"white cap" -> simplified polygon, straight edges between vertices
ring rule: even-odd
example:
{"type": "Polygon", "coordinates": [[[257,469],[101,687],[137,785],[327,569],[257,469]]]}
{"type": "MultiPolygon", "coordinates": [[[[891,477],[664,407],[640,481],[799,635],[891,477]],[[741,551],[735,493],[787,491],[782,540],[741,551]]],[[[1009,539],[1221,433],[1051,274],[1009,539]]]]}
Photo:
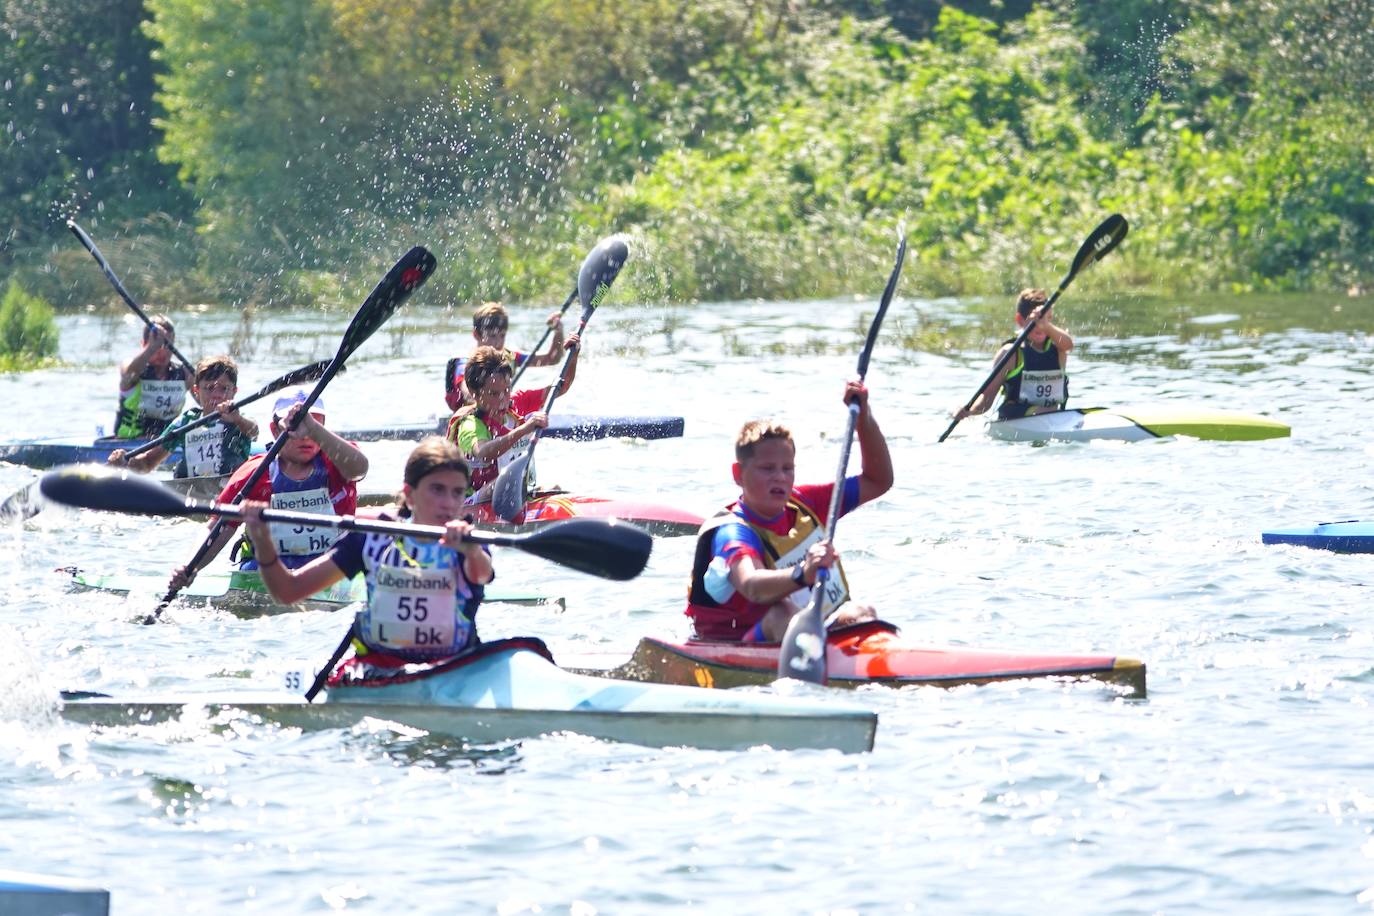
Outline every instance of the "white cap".
{"type": "MultiPolygon", "coordinates": [[[[309,393],[300,388],[293,392],[278,398],[273,407],[272,416],[274,420],[286,416],[294,406],[305,402],[309,393]]],[[[322,418],[327,414],[322,398],[317,398],[313,403],[310,410],[311,415],[322,418]]]]}

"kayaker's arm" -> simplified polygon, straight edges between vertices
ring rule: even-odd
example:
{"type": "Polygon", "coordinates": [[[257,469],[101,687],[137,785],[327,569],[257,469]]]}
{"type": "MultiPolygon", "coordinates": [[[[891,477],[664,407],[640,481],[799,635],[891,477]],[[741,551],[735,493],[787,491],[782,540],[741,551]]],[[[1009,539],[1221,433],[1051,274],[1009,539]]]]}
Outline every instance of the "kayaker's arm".
{"type": "Polygon", "coordinates": [[[576,334],[572,334],[563,345],[564,348],[571,351],[571,356],[568,362],[566,375],[558,392],[559,397],[565,394],[570,390],[575,379],[580,352],[580,337],[576,334]]]}
{"type": "Polygon", "coordinates": [[[494,571],[490,556],[479,544],[469,543],[464,540],[465,536],[475,528],[471,523],[461,519],[455,519],[447,523],[445,537],[441,543],[454,549],[463,555],[463,573],[469,582],[478,585],[485,585],[493,579],[494,571]]]}
{"type": "Polygon", "coordinates": [[[252,544],[263,584],[275,600],[287,605],[294,604],[342,580],[345,576],[327,553],[296,569],[288,568],[281,562],[268,524],[261,519],[260,512],[268,504],[249,500],[243,504],[245,528],[252,544]]]}
{"type": "MultiPolygon", "coordinates": [[[[954,417],[961,420],[973,415],[980,415],[986,412],[994,403],[998,393],[1005,383],[1007,375],[1011,368],[1012,361],[1008,360],[967,408],[960,408],[955,412],[954,417]]],[[[994,361],[994,365],[1000,362],[1010,347],[1009,343],[1000,349],[994,361]]]]}
{"type": "Polygon", "coordinates": [[[170,452],[159,446],[131,459],[126,459],[127,450],[121,449],[114,449],[107,460],[107,464],[116,467],[126,467],[139,473],[147,473],[156,468],[169,456],[170,452]]]}
{"type": "Polygon", "coordinates": [[[860,408],[856,429],[860,450],[862,470],[859,479],[859,504],[863,504],[881,496],[891,489],[895,478],[890,452],[885,438],[870,408],[867,389],[859,381],[849,382],[846,388],[846,401],[857,397],[860,408]]]}
{"type": "Polygon", "coordinates": [[[729,578],[737,593],[754,604],[772,605],[791,595],[801,587],[815,585],[818,569],[822,566],[831,567],[837,555],[832,545],[824,541],[809,550],[800,566],[802,572],[799,577],[794,571],[796,567],[781,569],[769,569],[759,566],[753,556],[747,553],[741,554],[731,566],[729,578]]]}
{"type": "Polygon", "coordinates": [[[473,449],[470,457],[482,460],[492,460],[506,453],[523,438],[530,435],[537,429],[547,426],[547,415],[540,411],[531,414],[516,428],[505,434],[481,441],[473,449]]]}
{"type": "Polygon", "coordinates": [[[311,416],[307,414],[298,428],[317,443],[323,453],[346,479],[352,481],[361,480],[367,473],[369,466],[368,458],[358,447],[347,441],[325,427],[311,416]]]}
{"type": "Polygon", "coordinates": [[[165,331],[159,326],[153,325],[148,332],[148,338],[143,347],[129,362],[122,367],[120,378],[120,386],[122,393],[132,390],[138,382],[142,374],[149,364],[154,353],[163,346],[167,339],[165,331]]]}
{"type": "Polygon", "coordinates": [[[1046,332],[1047,336],[1057,349],[1059,356],[1061,369],[1065,368],[1067,355],[1074,348],[1074,341],[1068,333],[1051,322],[1052,310],[1048,310],[1043,306],[1032,315],[1038,327],[1046,332]]]}
{"type": "Polygon", "coordinates": [[[541,367],[557,365],[560,360],[561,352],[565,346],[563,325],[562,324],[562,312],[555,311],[546,322],[549,327],[553,329],[553,338],[548,351],[543,354],[531,354],[527,359],[530,367],[541,367]]]}

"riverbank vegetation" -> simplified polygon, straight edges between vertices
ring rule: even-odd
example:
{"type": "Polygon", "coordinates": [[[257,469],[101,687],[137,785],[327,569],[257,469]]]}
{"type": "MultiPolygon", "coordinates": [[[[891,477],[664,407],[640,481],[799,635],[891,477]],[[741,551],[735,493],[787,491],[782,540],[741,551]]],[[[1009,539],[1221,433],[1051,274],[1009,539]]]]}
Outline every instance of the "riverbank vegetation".
{"type": "Polygon", "coordinates": [[[637,240],[637,266],[621,279],[631,294],[653,301],[818,297],[873,288],[890,264],[895,227],[904,224],[912,245],[905,288],[933,294],[999,293],[1059,277],[1085,234],[1110,211],[1128,215],[1133,233],[1112,260],[1078,282],[1101,291],[1358,290],[1374,282],[1374,46],[1364,5],[1347,0],[1081,0],[1077,3],[715,0],[441,2],[437,0],[0,0],[0,68],[9,168],[0,183],[0,268],[63,307],[108,299],[100,277],[61,225],[73,215],[94,235],[130,286],[152,301],[327,303],[357,299],[407,246],[422,241],[442,258],[433,287],[456,305],[487,298],[561,301],[583,255],[600,236],[626,230],[637,240]]]}

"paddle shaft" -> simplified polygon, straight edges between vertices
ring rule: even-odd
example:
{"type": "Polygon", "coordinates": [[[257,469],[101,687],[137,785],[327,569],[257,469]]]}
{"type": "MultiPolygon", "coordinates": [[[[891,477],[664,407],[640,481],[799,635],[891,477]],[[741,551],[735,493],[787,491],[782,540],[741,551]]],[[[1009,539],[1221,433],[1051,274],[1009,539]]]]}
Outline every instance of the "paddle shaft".
{"type": "MultiPolygon", "coordinates": [[[[529,365],[532,358],[542,347],[555,329],[551,326],[546,328],[545,332],[533,349],[527,354],[525,359],[517,369],[511,381],[511,391],[515,391],[515,386],[529,365]]],[[[565,315],[570,306],[576,300],[578,293],[575,286],[573,290],[560,309],[560,317],[565,315]]]]}
{"type": "MultiPolygon", "coordinates": [[[[145,324],[150,329],[157,327],[154,323],[127,291],[91,238],[74,220],[67,220],[67,226],[95,259],[105,275],[116,291],[130,308],[145,324]]],[[[187,358],[171,343],[164,344],[182,365],[190,376],[194,376],[194,368],[187,358]]]]}
{"type": "MultiPolygon", "coordinates": [[[[234,402],[232,407],[235,411],[285,387],[307,381],[318,379],[328,366],[327,362],[321,361],[311,366],[292,372],[275,380],[256,392],[234,402]]],[[[220,411],[213,411],[180,427],[167,431],[160,436],[126,453],[125,460],[137,457],[165,444],[173,439],[190,431],[218,420],[222,415],[220,411]]]]}
{"type": "MultiPolygon", "coordinates": [[[[338,350],[290,422],[282,430],[234,498],[233,503],[241,501],[266,474],[286,443],[290,433],[300,424],[329,382],[342,368],[345,361],[433,271],[435,263],[434,257],[422,248],[415,247],[393,267],[363,303],[346,330],[338,350]]],[[[223,532],[223,518],[217,520],[201,545],[187,565],[187,584],[194,580],[198,567],[223,532]]],[[[170,588],[151,616],[154,621],[176,596],[179,588],[170,588]]]]}
{"type": "MultiPolygon", "coordinates": [[[[826,683],[825,630],[822,609],[829,569],[822,567],[818,569],[811,602],[790,620],[779,651],[778,676],[796,678],[822,684],[826,683]],[[812,645],[800,646],[801,638],[812,645]]],[[[825,542],[832,543],[841,508],[848,465],[861,408],[857,400],[851,400],[848,405],[847,422],[826,524],[825,542]]],[[[894,296],[905,258],[906,240],[903,233],[899,238],[896,260],[858,359],[857,372],[860,383],[865,379],[871,357],[882,322],[894,296]]]]}
{"type": "MultiPolygon", "coordinates": [[[[1041,315],[1048,313],[1071,282],[1082,269],[1103,257],[1118,245],[1125,236],[1129,228],[1125,219],[1117,213],[1105,219],[1087,238],[1077,253],[1068,272],[1040,311],[1041,315]]],[[[964,406],[961,412],[969,410],[1017,352],[1037,323],[1039,315],[1031,318],[1006,352],[1000,357],[987,377],[964,406]]],[[[943,442],[960,422],[960,418],[955,416],[936,442],[943,442]]]]}

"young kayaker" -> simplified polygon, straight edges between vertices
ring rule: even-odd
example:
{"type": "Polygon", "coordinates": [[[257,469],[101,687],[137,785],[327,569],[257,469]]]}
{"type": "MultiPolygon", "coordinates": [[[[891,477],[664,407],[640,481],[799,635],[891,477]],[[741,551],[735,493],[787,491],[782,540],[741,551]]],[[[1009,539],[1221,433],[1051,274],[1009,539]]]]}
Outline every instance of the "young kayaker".
{"type": "MultiPolygon", "coordinates": [[[[507,359],[517,368],[528,360],[530,367],[550,366],[559,363],[561,350],[565,344],[561,312],[554,311],[545,322],[554,331],[551,345],[546,353],[531,356],[522,352],[506,349],[505,342],[509,325],[509,315],[502,304],[490,301],[477,309],[473,316],[473,336],[477,347],[489,346],[505,353],[507,359]]],[[[465,361],[461,356],[449,360],[445,372],[445,397],[450,411],[455,411],[472,399],[465,383],[465,361]]]]}
{"type": "MultiPolygon", "coordinates": [[[[1019,294],[1015,307],[1015,318],[1018,328],[1023,328],[1033,318],[1037,321],[1017,354],[1004,365],[969,407],[956,409],[954,418],[961,420],[971,415],[984,414],[992,404],[999,390],[1004,394],[998,409],[998,420],[1012,419],[1044,412],[1064,409],[1068,398],[1067,360],[1075,343],[1068,333],[1053,324],[1051,318],[1052,310],[1047,308],[1047,293],[1041,289],[1026,289],[1019,294]]],[[[994,366],[1001,360],[1015,341],[1013,337],[1004,343],[994,361],[994,366]]]]}
{"type": "Polygon", "coordinates": [[[183,410],[190,380],[184,367],[172,362],[173,355],[170,348],[175,342],[175,332],[171,321],[163,315],[154,315],[143,329],[141,350],[121,366],[119,399],[114,432],[114,438],[149,438],[159,436],[183,410]]]}
{"type": "MultiPolygon", "coordinates": [[[[289,438],[267,473],[244,498],[266,501],[274,508],[334,515],[354,514],[357,506],[356,482],[366,476],[368,460],[358,447],[326,429],[323,402],[318,399],[289,438]]],[[[338,533],[334,529],[280,525],[273,526],[276,554],[288,565],[300,567],[329,549],[338,533]]],[[[270,430],[274,439],[287,427],[305,399],[304,391],[279,398],[274,406],[270,430]]],[[[266,455],[252,456],[236,470],[217,498],[218,502],[231,502],[240,492],[266,455]]],[[[234,535],[238,522],[228,520],[197,566],[197,572],[214,559],[234,535]]],[[[175,570],[169,585],[176,590],[185,586],[193,573],[185,564],[175,570]]],[[[259,564],[250,551],[238,557],[241,570],[257,569],[259,564]]]]}
{"type": "Polygon", "coordinates": [[[495,575],[487,548],[463,541],[473,526],[460,517],[469,485],[469,467],[454,444],[434,435],[417,446],[406,461],[397,513],[382,513],[381,518],[446,528],[442,542],[421,541],[402,536],[350,532],[335,542],[326,553],[303,566],[294,569],[281,562],[272,530],[257,514],[267,505],[259,501],[244,502],[247,533],[260,560],[261,578],[274,599],[285,604],[293,604],[344,579],[363,573],[367,584],[367,602],[354,621],[354,664],[399,663],[429,661],[458,655],[478,644],[474,619],[486,585],[495,575]]]}
{"type": "MultiPolygon", "coordinates": [[[[829,568],[822,611],[828,616],[838,608],[833,625],[845,625],[875,618],[873,608],[848,604],[848,588],[835,547],[823,539],[835,483],[795,486],[795,444],[788,429],[773,421],[751,421],[743,426],[736,440],[733,478],[742,490],[738,500],[704,523],[698,535],[686,614],[692,618],[697,639],[780,642],[791,616],[809,603],[821,567],[829,568]]],[[[893,484],[894,472],[886,440],[869,407],[868,391],[858,381],[846,384],[845,401],[857,399],[860,409],[856,430],[861,460],[861,474],[846,478],[840,508],[841,516],[887,492],[893,484]]]]}
{"type": "MultiPolygon", "coordinates": [[[[471,467],[472,504],[489,501],[492,484],[503,469],[521,453],[521,445],[537,430],[547,426],[548,418],[542,409],[552,386],[511,391],[512,365],[501,350],[488,346],[476,348],[467,362],[465,374],[468,389],[475,393],[474,404],[468,408],[460,408],[451,419],[447,439],[456,443],[471,467]]],[[[579,335],[573,334],[562,345],[573,354],[559,396],[565,394],[572,386],[577,371],[579,335]]]]}
{"type": "Polygon", "coordinates": [[[159,466],[173,451],[182,450],[182,457],[173,474],[177,478],[225,475],[231,473],[248,458],[259,429],[255,422],[239,413],[233,403],[237,390],[238,367],[231,357],[222,355],[203,359],[197,365],[191,393],[198,406],[190,408],[174,420],[168,428],[175,429],[200,419],[206,411],[221,413],[221,419],[189,431],[126,462],[124,449],[115,449],[107,460],[110,465],[127,466],[143,474],[159,466]]]}

